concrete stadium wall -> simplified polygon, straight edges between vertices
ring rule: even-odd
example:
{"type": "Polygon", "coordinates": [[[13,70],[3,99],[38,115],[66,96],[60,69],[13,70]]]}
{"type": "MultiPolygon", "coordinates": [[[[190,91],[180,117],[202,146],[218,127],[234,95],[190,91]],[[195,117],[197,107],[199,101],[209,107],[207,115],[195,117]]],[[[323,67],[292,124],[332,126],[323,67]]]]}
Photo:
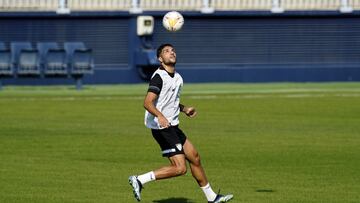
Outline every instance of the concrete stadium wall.
{"type": "MultiPolygon", "coordinates": [[[[177,70],[182,74],[186,82],[258,82],[299,81],[360,81],[360,13],[342,14],[336,11],[298,12],[286,12],[282,14],[272,14],[266,11],[250,12],[216,12],[212,14],[202,14],[198,12],[184,12],[185,20],[185,26],[180,32],[174,33],[165,32],[161,24],[161,18],[165,12],[144,12],[142,15],[151,15],[155,17],[155,30],[151,38],[152,44],[155,48],[162,43],[171,43],[175,45],[178,56],[177,70]]],[[[61,44],[67,41],[83,41],[88,47],[93,49],[95,61],[95,75],[85,76],[84,83],[89,84],[139,83],[144,81],[139,75],[135,55],[135,51],[140,49],[141,40],[136,36],[136,15],[125,12],[76,12],[69,15],[58,15],[52,12],[14,13],[0,13],[0,40],[8,44],[14,41],[29,41],[35,44],[39,42],[55,41],[61,44]]],[[[72,79],[16,78],[3,79],[3,84],[73,84],[72,79]]]]}

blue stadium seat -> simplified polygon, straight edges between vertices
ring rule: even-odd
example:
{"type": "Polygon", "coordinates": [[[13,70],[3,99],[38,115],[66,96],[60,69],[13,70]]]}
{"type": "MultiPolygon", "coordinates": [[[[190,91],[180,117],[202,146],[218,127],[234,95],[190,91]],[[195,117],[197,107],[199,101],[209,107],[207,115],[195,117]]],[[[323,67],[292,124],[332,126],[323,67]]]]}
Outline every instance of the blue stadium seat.
{"type": "Polygon", "coordinates": [[[48,53],[49,49],[60,49],[58,43],[54,42],[38,42],[37,44],[37,48],[39,51],[42,64],[44,62],[46,58],[46,54],[48,53]]]}
{"type": "Polygon", "coordinates": [[[72,63],[71,68],[72,66],[72,74],[91,74],[93,73],[94,65],[91,49],[78,49],[74,51],[72,63]]]}
{"type": "Polygon", "coordinates": [[[93,73],[94,65],[92,54],[92,50],[87,48],[83,42],[65,42],[64,44],[64,48],[66,52],[66,58],[68,65],[70,68],[70,73],[72,77],[76,80],[76,86],[78,90],[82,88],[82,77],[86,74],[91,74],[93,73]]]}
{"type": "Polygon", "coordinates": [[[40,75],[41,72],[40,67],[40,56],[37,50],[31,49],[25,49],[20,51],[19,61],[17,73],[20,75],[40,75]]]}
{"type": "Polygon", "coordinates": [[[94,63],[92,55],[92,50],[87,48],[83,42],[67,42],[63,44],[66,51],[67,57],[67,61],[70,68],[70,71],[71,75],[75,75],[92,74],[93,72],[94,67],[94,63]]]}
{"type": "Polygon", "coordinates": [[[44,71],[45,76],[63,76],[61,77],[68,75],[68,70],[66,60],[66,55],[65,50],[60,48],[58,44],[55,42],[42,42],[37,44],[37,47],[40,53],[41,60],[44,71]]]}
{"type": "Polygon", "coordinates": [[[37,49],[33,49],[31,43],[29,42],[11,42],[12,61],[15,66],[17,75],[22,76],[40,76],[41,72],[40,67],[40,55],[37,49]]]}
{"type": "Polygon", "coordinates": [[[7,48],[3,42],[0,42],[0,77],[7,77],[12,76],[14,72],[13,69],[13,65],[11,59],[11,53],[10,49],[7,48]]]}

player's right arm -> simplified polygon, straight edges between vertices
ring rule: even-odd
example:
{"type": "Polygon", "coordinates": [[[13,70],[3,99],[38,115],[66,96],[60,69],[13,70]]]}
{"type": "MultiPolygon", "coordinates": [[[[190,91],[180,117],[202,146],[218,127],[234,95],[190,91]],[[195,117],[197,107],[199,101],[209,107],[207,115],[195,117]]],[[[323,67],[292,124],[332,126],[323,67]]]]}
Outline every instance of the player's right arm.
{"type": "Polygon", "coordinates": [[[160,127],[165,128],[169,127],[170,125],[169,121],[165,118],[163,114],[156,108],[155,103],[159,96],[162,88],[163,83],[162,79],[159,74],[156,74],[151,80],[149,85],[148,92],[145,98],[144,103],[144,107],[147,111],[153,115],[158,118],[158,120],[160,127]]]}
{"type": "Polygon", "coordinates": [[[169,127],[170,125],[169,121],[165,118],[163,114],[156,108],[154,104],[156,100],[158,97],[158,95],[152,92],[148,92],[145,98],[144,103],[144,107],[147,111],[153,115],[158,118],[158,121],[160,125],[160,127],[165,128],[169,127]]]}

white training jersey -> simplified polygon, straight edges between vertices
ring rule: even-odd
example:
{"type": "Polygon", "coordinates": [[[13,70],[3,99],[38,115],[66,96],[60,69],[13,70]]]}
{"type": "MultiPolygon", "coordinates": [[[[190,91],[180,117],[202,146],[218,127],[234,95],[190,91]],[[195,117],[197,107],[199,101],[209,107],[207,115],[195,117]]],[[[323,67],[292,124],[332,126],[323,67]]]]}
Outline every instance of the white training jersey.
{"type": "MultiPolygon", "coordinates": [[[[169,120],[170,125],[174,126],[179,124],[179,120],[180,108],[179,106],[180,102],[180,97],[181,89],[183,85],[183,80],[180,74],[176,72],[173,74],[169,73],[162,67],[158,68],[152,76],[149,86],[148,92],[152,92],[158,95],[158,97],[154,104],[157,109],[169,120]]],[[[157,117],[156,117],[147,111],[145,111],[145,124],[148,128],[155,129],[161,129],[160,125],[159,125],[157,117]]]]}

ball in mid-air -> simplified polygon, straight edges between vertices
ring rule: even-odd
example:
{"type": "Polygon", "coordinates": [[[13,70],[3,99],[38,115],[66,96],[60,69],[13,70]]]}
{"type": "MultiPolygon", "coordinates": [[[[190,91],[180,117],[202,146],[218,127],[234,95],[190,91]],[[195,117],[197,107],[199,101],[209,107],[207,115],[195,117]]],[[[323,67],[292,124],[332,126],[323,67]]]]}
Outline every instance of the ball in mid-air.
{"type": "Polygon", "coordinates": [[[169,31],[173,32],[177,31],[181,29],[184,23],[184,19],[182,15],[179,12],[175,11],[171,11],[167,13],[166,13],[163,18],[163,26],[169,31]]]}

